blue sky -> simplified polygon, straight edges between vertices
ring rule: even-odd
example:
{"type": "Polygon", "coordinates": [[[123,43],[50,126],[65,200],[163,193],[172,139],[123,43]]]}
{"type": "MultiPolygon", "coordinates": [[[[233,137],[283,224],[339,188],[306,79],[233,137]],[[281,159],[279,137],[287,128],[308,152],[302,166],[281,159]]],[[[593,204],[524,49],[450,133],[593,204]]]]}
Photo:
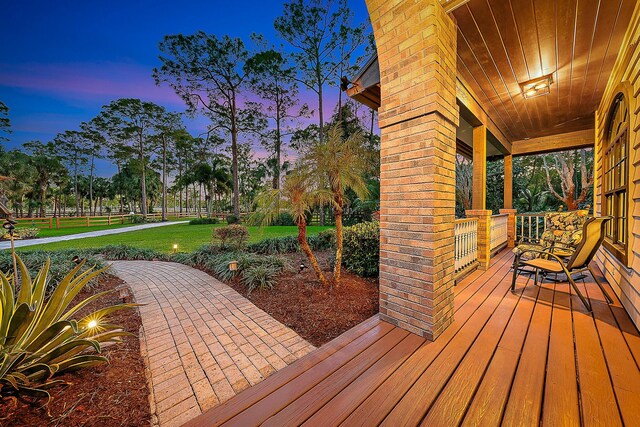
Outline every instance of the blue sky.
{"type": "MultiPolygon", "coordinates": [[[[267,39],[276,41],[273,25],[274,19],[281,14],[284,1],[272,0],[223,1],[219,0],[174,2],[166,1],[24,1],[10,0],[4,4],[0,20],[0,99],[9,106],[13,132],[7,147],[12,148],[34,139],[48,141],[59,132],[77,127],[81,121],[89,120],[99,112],[101,106],[119,97],[135,97],[156,102],[174,111],[184,111],[184,104],[169,88],[155,86],[151,74],[152,67],[159,65],[157,45],[165,34],[190,33],[201,30],[214,34],[240,37],[250,46],[249,35],[255,32],[263,34],[267,39]]],[[[367,13],[364,0],[351,0],[350,4],[355,14],[356,22],[364,21],[367,13]]],[[[205,119],[195,119],[187,125],[193,134],[205,131],[205,119]]],[[[337,89],[331,87],[324,103],[332,107],[337,99],[337,89]]],[[[110,175],[114,169],[104,161],[98,171],[103,175],[110,175]]],[[[301,91],[301,99],[314,107],[313,94],[301,91]]]]}

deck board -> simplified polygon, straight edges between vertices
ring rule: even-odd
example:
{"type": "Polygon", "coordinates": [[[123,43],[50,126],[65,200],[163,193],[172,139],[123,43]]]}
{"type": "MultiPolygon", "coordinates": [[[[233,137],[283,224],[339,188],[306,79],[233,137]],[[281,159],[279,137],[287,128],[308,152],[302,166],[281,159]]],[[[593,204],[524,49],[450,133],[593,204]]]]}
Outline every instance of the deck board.
{"type": "Polygon", "coordinates": [[[544,283],[539,288],[525,275],[518,277],[515,294],[509,291],[511,254],[505,250],[494,258],[489,270],[473,272],[462,280],[455,289],[455,321],[434,343],[394,327],[374,317],[267,379],[188,423],[192,426],[217,425],[300,425],[317,426],[386,424],[391,425],[566,425],[640,425],[640,335],[616,297],[613,305],[608,305],[593,280],[589,278],[578,284],[594,306],[593,314],[587,312],[567,284],[544,283]]]}
{"type": "Polygon", "coordinates": [[[543,405],[543,425],[552,425],[556,423],[565,426],[578,426],[580,422],[580,414],[577,378],[574,349],[565,343],[573,341],[573,327],[571,313],[571,303],[568,284],[556,284],[555,289],[549,345],[545,390],[543,405]]]}

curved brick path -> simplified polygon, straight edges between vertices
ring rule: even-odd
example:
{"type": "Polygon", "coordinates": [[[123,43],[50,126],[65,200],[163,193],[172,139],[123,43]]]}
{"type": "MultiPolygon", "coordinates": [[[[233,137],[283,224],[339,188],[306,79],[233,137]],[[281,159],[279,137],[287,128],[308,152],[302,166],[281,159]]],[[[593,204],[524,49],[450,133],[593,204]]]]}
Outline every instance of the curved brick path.
{"type": "Polygon", "coordinates": [[[150,401],[154,424],[164,426],[179,425],[217,404],[228,399],[242,390],[261,381],[265,377],[291,363],[314,348],[292,330],[277,321],[229,287],[203,272],[181,264],[165,262],[137,261],[115,261],[112,265],[115,274],[128,283],[133,291],[136,302],[146,304],[140,308],[142,320],[141,346],[151,390],[150,401]]]}

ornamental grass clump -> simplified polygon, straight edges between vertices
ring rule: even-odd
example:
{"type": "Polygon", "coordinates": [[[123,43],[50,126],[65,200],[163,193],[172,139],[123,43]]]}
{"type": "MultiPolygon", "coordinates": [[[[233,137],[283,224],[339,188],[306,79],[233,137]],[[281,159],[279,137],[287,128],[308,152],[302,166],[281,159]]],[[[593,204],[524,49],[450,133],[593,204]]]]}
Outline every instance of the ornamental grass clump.
{"type": "Polygon", "coordinates": [[[280,271],[276,266],[265,264],[257,264],[259,265],[254,265],[242,271],[241,283],[247,288],[249,295],[254,289],[265,290],[269,290],[274,287],[277,276],[279,275],[280,271]]]}
{"type": "Polygon", "coordinates": [[[16,257],[21,282],[19,292],[13,282],[13,278],[0,271],[0,398],[15,395],[28,395],[50,399],[47,389],[66,382],[56,377],[62,373],[95,366],[109,360],[101,354],[101,345],[119,342],[121,337],[129,334],[118,326],[106,322],[107,316],[118,310],[133,307],[138,304],[119,304],[98,309],[88,314],[81,314],[88,305],[111,291],[101,292],[71,306],[73,300],[90,281],[103,273],[105,269],[90,269],[80,272],[86,261],[82,261],[63,278],[54,290],[50,298],[44,298],[49,279],[50,261],[48,260],[32,280],[28,270],[20,257],[16,257]]]}

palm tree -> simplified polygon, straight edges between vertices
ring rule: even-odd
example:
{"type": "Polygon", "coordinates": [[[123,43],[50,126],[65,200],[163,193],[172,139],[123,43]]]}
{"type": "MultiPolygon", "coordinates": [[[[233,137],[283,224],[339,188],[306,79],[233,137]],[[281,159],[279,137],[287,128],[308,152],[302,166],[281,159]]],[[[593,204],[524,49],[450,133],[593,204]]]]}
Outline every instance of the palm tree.
{"type": "Polygon", "coordinates": [[[369,168],[371,152],[365,148],[365,139],[362,133],[358,131],[351,134],[345,138],[342,127],[338,124],[331,127],[327,133],[327,138],[318,142],[310,147],[304,155],[302,160],[319,182],[327,182],[333,197],[333,206],[336,229],[336,259],[334,269],[334,278],[337,285],[340,281],[343,244],[343,228],[342,224],[343,210],[346,200],[345,192],[349,188],[361,199],[365,198],[368,194],[367,184],[364,176],[369,168]]]}
{"type": "Polygon", "coordinates": [[[267,225],[273,222],[283,209],[290,212],[298,229],[298,243],[308,259],[318,278],[325,287],[329,285],[307,241],[307,229],[306,214],[319,204],[325,204],[332,203],[333,196],[331,192],[318,187],[311,174],[299,167],[287,175],[281,190],[273,189],[267,189],[260,193],[256,198],[257,207],[255,213],[249,218],[249,222],[267,225]]]}

